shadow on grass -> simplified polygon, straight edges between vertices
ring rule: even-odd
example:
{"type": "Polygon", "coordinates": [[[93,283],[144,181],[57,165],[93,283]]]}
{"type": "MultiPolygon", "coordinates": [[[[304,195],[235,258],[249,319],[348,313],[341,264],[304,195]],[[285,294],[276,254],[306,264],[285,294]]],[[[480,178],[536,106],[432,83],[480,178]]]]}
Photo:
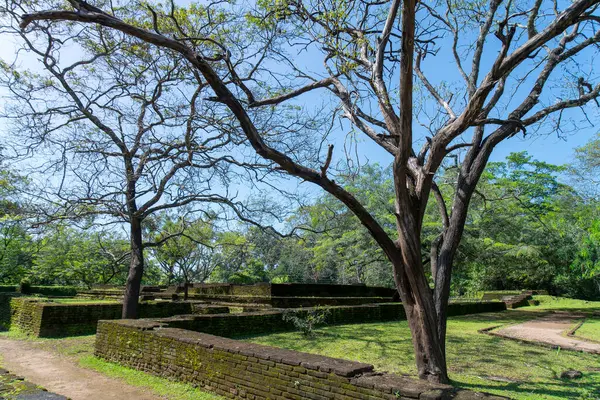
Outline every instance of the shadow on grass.
{"type": "MultiPolygon", "coordinates": [[[[496,384],[471,383],[463,382],[459,380],[453,380],[452,383],[455,386],[475,391],[484,392],[501,392],[509,396],[512,394],[535,395],[541,398],[546,398],[550,396],[557,398],[570,399],[580,398],[581,399],[598,399],[600,394],[600,383],[592,383],[588,381],[583,382],[563,380],[557,380],[557,382],[543,382],[543,385],[537,385],[534,387],[528,382],[513,382],[509,383],[493,382],[496,384]],[[576,396],[576,392],[581,391],[582,388],[587,394],[587,397],[576,396]]],[[[485,379],[483,376],[479,378],[485,379]]]]}
{"type": "MultiPolygon", "coordinates": [[[[554,310],[540,310],[520,309],[494,313],[452,317],[448,320],[447,357],[450,375],[456,385],[469,389],[499,394],[513,398],[539,399],[600,399],[589,395],[600,390],[600,371],[596,372],[593,368],[600,365],[600,357],[588,354],[547,349],[478,333],[480,329],[496,325],[509,325],[540,317],[554,310]],[[559,379],[561,372],[569,369],[585,371],[582,380],[567,381],[559,379]]],[[[413,348],[408,324],[404,321],[354,325],[330,326],[319,329],[314,339],[308,339],[296,332],[253,337],[249,341],[268,345],[344,359],[350,359],[373,364],[378,371],[415,375],[413,348]]]]}

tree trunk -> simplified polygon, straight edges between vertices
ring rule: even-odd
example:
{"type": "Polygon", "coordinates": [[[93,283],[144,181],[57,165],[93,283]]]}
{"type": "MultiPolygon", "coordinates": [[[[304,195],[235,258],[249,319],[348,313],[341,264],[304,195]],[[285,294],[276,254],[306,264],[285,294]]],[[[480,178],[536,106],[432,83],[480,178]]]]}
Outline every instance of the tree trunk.
{"type": "Polygon", "coordinates": [[[188,300],[189,292],[189,280],[187,274],[184,274],[184,300],[186,301],[188,300]]]}
{"type": "Polygon", "coordinates": [[[451,274],[454,256],[454,252],[443,249],[437,259],[437,263],[434,294],[435,311],[437,319],[437,332],[442,350],[445,356],[446,344],[447,318],[448,317],[447,312],[451,286],[451,274]]]}
{"type": "Polygon", "coordinates": [[[124,300],[123,305],[122,318],[133,319],[138,318],[138,303],[140,292],[144,266],[144,262],[141,221],[139,218],[132,218],[130,222],[130,228],[131,260],[130,267],[126,284],[124,300]]]}
{"type": "MultiPolygon", "coordinates": [[[[395,274],[401,298],[411,333],[415,355],[415,359],[419,378],[438,383],[448,383],[448,378],[445,356],[438,332],[438,321],[433,299],[433,294],[423,274],[413,274],[407,266],[394,266],[395,274]]],[[[421,261],[413,260],[414,264],[421,261]]]]}
{"type": "Polygon", "coordinates": [[[435,244],[438,246],[437,250],[434,254],[436,257],[435,263],[436,265],[434,277],[435,284],[434,299],[438,324],[438,333],[443,352],[445,355],[445,350],[447,323],[447,311],[451,287],[451,278],[454,258],[462,237],[467,216],[470,201],[475,189],[475,185],[469,183],[465,177],[461,174],[458,178],[457,189],[453,203],[452,210],[448,226],[442,236],[441,244],[435,244]]]}
{"type": "Polygon", "coordinates": [[[404,184],[396,178],[397,199],[396,203],[398,239],[397,244],[397,256],[390,258],[394,268],[394,276],[406,314],[407,319],[411,332],[419,378],[438,383],[448,383],[448,378],[445,356],[438,332],[437,314],[434,304],[433,292],[425,275],[421,254],[421,230],[419,220],[410,204],[413,200],[401,189],[404,184]]]}
{"type": "Polygon", "coordinates": [[[396,277],[401,298],[411,333],[417,369],[419,378],[438,383],[448,383],[446,362],[437,331],[436,314],[431,289],[427,286],[417,285],[418,289],[412,287],[408,284],[409,280],[407,275],[402,276],[404,268],[394,266],[396,277]]]}

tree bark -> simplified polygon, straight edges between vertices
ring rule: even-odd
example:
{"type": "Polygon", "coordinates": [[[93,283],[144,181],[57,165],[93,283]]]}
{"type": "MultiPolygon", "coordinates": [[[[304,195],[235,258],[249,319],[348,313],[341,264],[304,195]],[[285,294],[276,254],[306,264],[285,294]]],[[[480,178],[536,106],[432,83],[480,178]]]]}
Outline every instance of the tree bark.
{"type": "Polygon", "coordinates": [[[447,311],[450,294],[453,263],[459,245],[462,238],[471,200],[484,169],[491,150],[486,151],[482,150],[478,146],[472,148],[468,153],[462,166],[457,181],[456,190],[453,201],[451,214],[448,220],[448,226],[442,234],[440,243],[434,243],[436,247],[432,252],[432,274],[435,282],[434,299],[438,325],[438,334],[443,353],[445,353],[447,322],[447,311]],[[484,158],[475,162],[478,155],[484,158]]]}
{"type": "Polygon", "coordinates": [[[453,263],[455,255],[461,240],[468,211],[469,205],[475,186],[467,183],[464,177],[459,176],[458,180],[457,189],[448,226],[442,236],[441,243],[434,243],[437,247],[435,252],[431,253],[436,257],[435,264],[435,271],[432,270],[433,276],[435,283],[434,296],[435,308],[437,319],[438,334],[442,350],[445,354],[446,335],[447,321],[447,311],[450,294],[453,263]]]}
{"type": "Polygon", "coordinates": [[[442,344],[438,332],[438,324],[432,289],[424,273],[424,268],[421,255],[421,213],[418,207],[413,207],[418,200],[407,190],[406,176],[400,166],[396,164],[394,170],[394,181],[396,192],[396,220],[398,235],[397,247],[399,252],[398,257],[389,257],[393,265],[395,279],[406,314],[407,320],[410,328],[419,378],[438,383],[448,383],[448,379],[446,362],[442,344]]]}
{"type": "MultiPolygon", "coordinates": [[[[427,286],[426,291],[413,289],[409,286],[401,283],[399,287],[400,294],[407,318],[412,337],[412,341],[415,354],[415,359],[419,378],[438,383],[449,383],[445,358],[437,332],[437,326],[435,322],[435,311],[431,291],[427,286]]],[[[399,280],[407,281],[406,275],[399,280]]],[[[394,271],[399,271],[396,267],[394,271]]]]}
{"type": "Polygon", "coordinates": [[[186,301],[188,300],[189,292],[189,284],[190,286],[188,275],[187,277],[187,273],[184,273],[184,300],[186,301]]]}
{"type": "Polygon", "coordinates": [[[130,222],[130,230],[131,260],[130,267],[126,284],[124,299],[123,304],[122,318],[127,319],[134,319],[138,318],[138,304],[144,267],[144,261],[141,220],[138,218],[132,218],[130,222]]]}

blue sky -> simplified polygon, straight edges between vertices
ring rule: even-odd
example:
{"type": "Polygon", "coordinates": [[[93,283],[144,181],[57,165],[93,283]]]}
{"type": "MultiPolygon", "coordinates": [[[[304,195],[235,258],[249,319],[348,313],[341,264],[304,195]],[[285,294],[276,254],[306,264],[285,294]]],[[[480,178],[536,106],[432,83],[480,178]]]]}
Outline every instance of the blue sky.
{"type": "MultiPolygon", "coordinates": [[[[504,159],[509,153],[519,151],[526,151],[536,159],[555,164],[563,164],[572,161],[574,148],[583,145],[598,132],[598,128],[590,127],[588,122],[581,120],[581,129],[576,132],[567,133],[560,137],[555,133],[550,132],[530,133],[525,139],[521,133],[505,141],[498,146],[492,156],[492,161],[499,161],[504,159]]],[[[427,58],[423,63],[424,71],[433,84],[448,83],[453,86],[460,88],[463,84],[445,43],[442,41],[439,46],[441,51],[434,57],[427,58]]],[[[359,141],[360,158],[386,165],[392,160],[389,155],[363,135],[359,135],[359,141]]],[[[302,54],[300,62],[309,69],[318,72],[320,68],[322,57],[318,54],[309,53],[302,54]]],[[[348,126],[335,133],[335,137],[330,140],[336,144],[336,151],[334,155],[334,161],[338,161],[343,158],[342,145],[348,126]]],[[[491,40],[486,46],[486,51],[483,58],[483,65],[488,67],[500,47],[497,41],[491,40]]],[[[8,62],[13,59],[15,46],[3,38],[0,45],[0,57],[8,62]]],[[[299,102],[317,107],[323,100],[323,92],[319,91],[303,96],[299,102]]],[[[36,63],[30,58],[24,58],[21,66],[36,69],[36,63]]],[[[545,99],[549,102],[561,96],[551,91],[545,99]]],[[[591,121],[598,121],[598,109],[592,110],[591,121]]],[[[592,59],[584,56],[583,65],[589,63],[591,68],[592,59]]],[[[576,119],[580,119],[580,113],[576,110],[570,114],[576,119]]],[[[6,135],[6,126],[0,120],[0,129],[6,135]]],[[[416,136],[423,135],[415,125],[416,136]]],[[[515,94],[516,102],[522,93],[515,94]]],[[[329,97],[325,102],[332,101],[329,97]]]]}
{"type": "Polygon", "coordinates": [[[529,138],[515,137],[508,140],[498,146],[492,158],[495,161],[503,160],[509,153],[525,150],[535,158],[539,160],[554,164],[563,164],[571,162],[575,147],[579,147],[583,145],[593,137],[597,131],[593,128],[588,128],[576,133],[569,135],[565,138],[560,138],[555,135],[541,135],[529,138]]]}

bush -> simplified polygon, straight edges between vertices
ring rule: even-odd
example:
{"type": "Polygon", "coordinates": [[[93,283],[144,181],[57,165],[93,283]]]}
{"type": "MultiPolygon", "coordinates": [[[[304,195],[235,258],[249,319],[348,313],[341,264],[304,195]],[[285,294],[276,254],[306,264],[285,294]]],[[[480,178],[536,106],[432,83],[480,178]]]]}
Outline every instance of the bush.
{"type": "Polygon", "coordinates": [[[300,330],[304,336],[310,337],[314,336],[314,329],[319,326],[323,325],[330,313],[329,308],[323,307],[316,307],[308,310],[286,310],[283,315],[283,320],[287,322],[291,322],[297,330],[300,330]]]}
{"type": "Polygon", "coordinates": [[[26,278],[25,278],[20,281],[18,292],[25,294],[31,294],[31,282],[26,278]]]}
{"type": "Polygon", "coordinates": [[[554,280],[554,289],[551,294],[559,296],[585,300],[600,300],[600,286],[597,280],[574,274],[558,275],[554,280]]]}
{"type": "Polygon", "coordinates": [[[18,286],[13,284],[14,285],[0,285],[0,293],[4,293],[17,292],[18,286]]]}

